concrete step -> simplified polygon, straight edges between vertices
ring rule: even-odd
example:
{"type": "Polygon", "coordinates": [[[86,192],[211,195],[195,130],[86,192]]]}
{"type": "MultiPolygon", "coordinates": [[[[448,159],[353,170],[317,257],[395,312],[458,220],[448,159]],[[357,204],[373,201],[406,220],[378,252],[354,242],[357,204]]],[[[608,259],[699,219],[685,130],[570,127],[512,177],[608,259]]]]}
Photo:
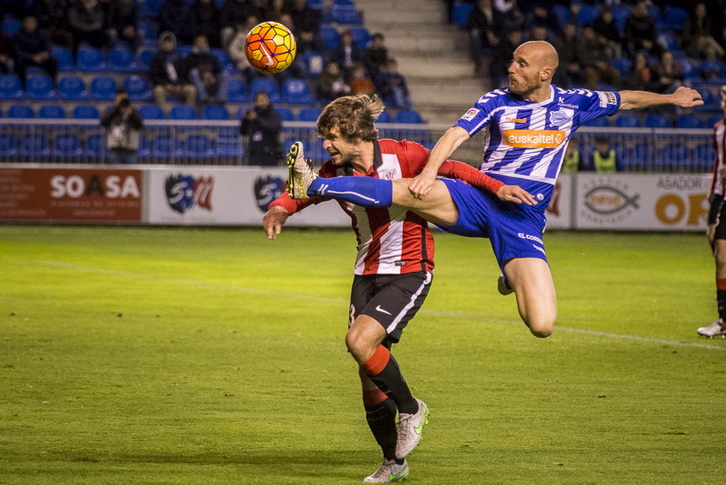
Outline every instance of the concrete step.
{"type": "Polygon", "coordinates": [[[472,79],[461,79],[455,82],[435,83],[428,80],[419,83],[416,79],[407,79],[410,93],[415,106],[423,105],[430,106],[448,106],[452,105],[467,109],[480,97],[486,92],[482,80],[472,79]]]}
{"type": "Polygon", "coordinates": [[[429,78],[433,80],[446,80],[454,82],[463,78],[470,78],[474,79],[474,66],[466,56],[458,56],[454,58],[423,57],[397,56],[399,70],[409,81],[409,78],[429,78]]]}
{"type": "Polygon", "coordinates": [[[402,2],[391,2],[390,0],[386,2],[357,2],[359,9],[363,12],[363,16],[366,26],[387,24],[401,27],[414,24],[423,25],[435,24],[442,25],[446,25],[447,21],[447,16],[444,3],[439,1],[432,2],[428,1],[424,1],[416,2],[412,1],[402,2]]]}

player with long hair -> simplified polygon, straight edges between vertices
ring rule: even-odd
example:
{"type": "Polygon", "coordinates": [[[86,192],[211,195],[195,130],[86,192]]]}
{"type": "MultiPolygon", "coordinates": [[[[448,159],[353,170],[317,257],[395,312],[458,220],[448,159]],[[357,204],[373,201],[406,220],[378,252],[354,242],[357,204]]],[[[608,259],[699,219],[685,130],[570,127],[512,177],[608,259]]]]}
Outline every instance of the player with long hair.
{"type": "MultiPolygon", "coordinates": [[[[426,298],[432,281],[434,264],[434,239],[424,219],[402,207],[365,208],[366,201],[338,202],[351,219],[358,243],[349,310],[349,327],[345,340],[348,350],[358,364],[367,422],[384,455],[382,466],[363,482],[380,483],[402,480],[408,476],[409,468],[406,457],[419,441],[429,413],[427,404],[413,396],[391,351],[392,345],[400,340],[403,330],[418,311],[426,298]]],[[[383,109],[383,103],[376,97],[358,95],[338,98],[324,109],[317,123],[318,133],[325,138],[324,146],[332,158],[322,166],[316,176],[320,181],[333,180],[344,174],[362,182],[408,178],[416,176],[428,161],[430,151],[417,143],[379,138],[374,122],[383,109]]],[[[487,176],[469,165],[453,161],[444,161],[436,172],[440,175],[465,180],[506,201],[532,203],[532,196],[519,187],[506,185],[487,176]]],[[[288,217],[310,205],[331,199],[318,195],[298,201],[284,194],[271,204],[262,221],[268,238],[275,239],[288,217]]],[[[291,164],[302,155],[302,145],[298,142],[290,149],[291,164]]]]}

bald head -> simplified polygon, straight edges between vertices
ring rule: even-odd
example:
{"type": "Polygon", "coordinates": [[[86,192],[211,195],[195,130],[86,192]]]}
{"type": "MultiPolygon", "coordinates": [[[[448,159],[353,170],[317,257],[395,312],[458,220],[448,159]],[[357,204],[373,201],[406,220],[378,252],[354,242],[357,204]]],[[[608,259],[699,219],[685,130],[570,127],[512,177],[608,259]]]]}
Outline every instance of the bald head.
{"type": "Polygon", "coordinates": [[[552,75],[559,64],[559,57],[554,47],[548,41],[531,41],[524,43],[517,48],[515,55],[518,53],[524,57],[529,59],[541,69],[546,68],[551,68],[552,75]]]}

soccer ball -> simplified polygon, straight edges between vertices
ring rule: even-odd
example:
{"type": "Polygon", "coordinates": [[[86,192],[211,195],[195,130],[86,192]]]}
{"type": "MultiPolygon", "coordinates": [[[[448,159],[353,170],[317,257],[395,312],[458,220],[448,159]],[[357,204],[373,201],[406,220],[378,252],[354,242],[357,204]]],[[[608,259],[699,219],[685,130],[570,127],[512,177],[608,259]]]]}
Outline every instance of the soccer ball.
{"type": "Polygon", "coordinates": [[[260,72],[274,74],[282,71],[291,65],[295,57],[296,51],[296,41],[291,31],[280,23],[270,21],[260,23],[251,29],[246,38],[246,56],[252,66],[260,72]]]}

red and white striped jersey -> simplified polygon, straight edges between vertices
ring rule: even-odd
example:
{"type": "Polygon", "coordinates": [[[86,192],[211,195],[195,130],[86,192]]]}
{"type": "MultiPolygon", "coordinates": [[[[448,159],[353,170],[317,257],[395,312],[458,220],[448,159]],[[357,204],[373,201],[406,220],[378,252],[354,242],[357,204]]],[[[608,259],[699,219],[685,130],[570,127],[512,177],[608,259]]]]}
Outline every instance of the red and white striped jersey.
{"type": "MultiPolygon", "coordinates": [[[[354,271],[355,275],[388,274],[403,274],[425,270],[432,273],[434,266],[434,241],[426,221],[417,215],[398,206],[379,208],[365,208],[341,201],[337,201],[343,209],[351,217],[352,227],[356,234],[358,243],[357,247],[358,251],[354,271]]],[[[384,139],[374,143],[375,156],[374,165],[367,174],[359,173],[347,164],[339,167],[328,161],[321,168],[318,173],[322,178],[330,178],[344,175],[367,176],[390,180],[415,177],[428,161],[429,150],[418,144],[412,142],[384,139]]],[[[280,205],[292,213],[296,212],[312,204],[316,204],[331,199],[324,197],[313,197],[302,201],[292,200],[286,192],[269,206],[280,205]]]]}
{"type": "Polygon", "coordinates": [[[726,125],[723,119],[714,124],[714,137],[713,146],[716,153],[714,162],[713,175],[711,187],[711,194],[724,196],[724,188],[722,178],[720,174],[726,160],[726,125]]]}

